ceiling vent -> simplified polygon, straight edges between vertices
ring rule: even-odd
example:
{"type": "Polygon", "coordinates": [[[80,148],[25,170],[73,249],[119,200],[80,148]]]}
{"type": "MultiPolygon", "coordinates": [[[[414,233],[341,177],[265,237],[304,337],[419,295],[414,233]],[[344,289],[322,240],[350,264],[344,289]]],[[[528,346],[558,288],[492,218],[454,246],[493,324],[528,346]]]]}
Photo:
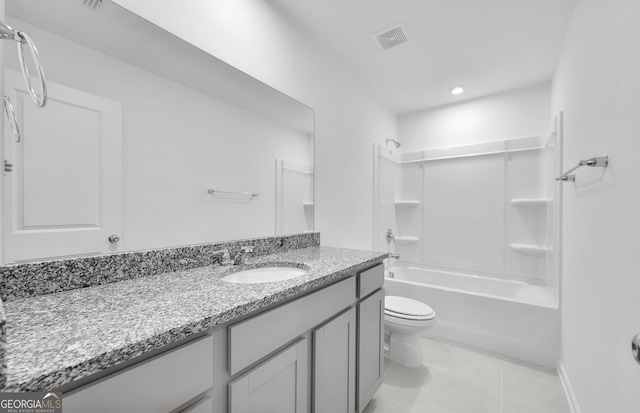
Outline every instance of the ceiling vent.
{"type": "Polygon", "coordinates": [[[409,36],[404,24],[400,23],[385,29],[380,32],[373,35],[373,38],[377,45],[384,51],[388,50],[392,48],[396,47],[409,41],[409,36]]]}

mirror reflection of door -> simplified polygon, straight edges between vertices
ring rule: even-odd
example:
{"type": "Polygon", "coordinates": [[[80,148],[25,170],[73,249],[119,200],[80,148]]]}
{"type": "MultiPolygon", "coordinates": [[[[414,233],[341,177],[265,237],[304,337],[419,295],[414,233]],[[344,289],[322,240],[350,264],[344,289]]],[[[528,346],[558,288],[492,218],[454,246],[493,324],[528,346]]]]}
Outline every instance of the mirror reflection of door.
{"type": "Polygon", "coordinates": [[[4,239],[6,262],[108,252],[110,248],[109,234],[122,234],[121,105],[117,102],[48,81],[49,101],[44,108],[38,108],[31,102],[19,73],[5,69],[5,93],[13,102],[22,139],[18,143],[6,121],[4,137],[5,159],[13,165],[12,172],[5,172],[4,239]]]}

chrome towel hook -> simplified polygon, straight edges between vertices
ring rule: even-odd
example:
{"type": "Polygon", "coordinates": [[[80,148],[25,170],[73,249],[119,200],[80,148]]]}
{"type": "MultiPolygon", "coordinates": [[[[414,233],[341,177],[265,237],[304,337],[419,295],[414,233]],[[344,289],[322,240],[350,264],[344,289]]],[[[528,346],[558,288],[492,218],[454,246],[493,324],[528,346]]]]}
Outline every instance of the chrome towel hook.
{"type": "Polygon", "coordinates": [[[575,174],[569,174],[582,166],[597,167],[607,168],[609,161],[608,155],[603,157],[597,157],[591,158],[587,160],[581,160],[577,165],[566,172],[560,176],[556,178],[557,181],[570,182],[575,182],[575,174]]]}
{"type": "Polygon", "coordinates": [[[47,100],[47,90],[44,72],[37,49],[33,41],[26,33],[13,29],[1,20],[0,22],[0,39],[13,40],[17,42],[17,47],[22,74],[27,90],[35,104],[40,107],[45,107],[47,100]],[[41,87],[41,95],[39,96],[33,87],[30,76],[29,71],[24,54],[24,47],[25,43],[28,47],[32,58],[37,69],[41,87]]]}

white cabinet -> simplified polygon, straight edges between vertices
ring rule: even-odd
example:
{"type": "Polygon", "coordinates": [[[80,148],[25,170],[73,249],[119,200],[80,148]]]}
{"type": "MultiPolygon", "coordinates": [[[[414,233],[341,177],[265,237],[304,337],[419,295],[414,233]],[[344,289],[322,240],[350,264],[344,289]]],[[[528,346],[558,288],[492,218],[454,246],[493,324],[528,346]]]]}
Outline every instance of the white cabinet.
{"type": "Polygon", "coordinates": [[[306,339],[303,338],[283,351],[229,383],[229,413],[302,413],[306,412],[308,397],[308,376],[307,371],[308,359],[306,339]]]}
{"type": "Polygon", "coordinates": [[[314,351],[313,362],[313,413],[352,413],[355,409],[355,401],[356,367],[355,363],[356,343],[356,312],[353,307],[327,323],[313,331],[313,347],[314,351]]]}
{"type": "Polygon", "coordinates": [[[76,391],[63,395],[63,407],[65,413],[102,413],[125,412],[148,413],[168,413],[209,390],[213,385],[213,337],[207,336],[139,363],[82,387],[76,391]]]}
{"type": "Polygon", "coordinates": [[[358,303],[358,412],[362,412],[382,383],[384,372],[384,360],[383,343],[384,327],[383,323],[384,313],[384,294],[382,289],[378,289],[376,292],[364,299],[358,303]]]}

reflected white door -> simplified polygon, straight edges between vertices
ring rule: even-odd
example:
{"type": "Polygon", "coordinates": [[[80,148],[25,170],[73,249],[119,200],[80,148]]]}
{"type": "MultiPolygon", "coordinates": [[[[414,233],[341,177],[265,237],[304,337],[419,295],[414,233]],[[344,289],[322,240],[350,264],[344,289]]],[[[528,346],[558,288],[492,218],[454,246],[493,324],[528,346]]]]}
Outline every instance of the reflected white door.
{"type": "Polygon", "coordinates": [[[4,173],[4,258],[6,263],[27,260],[109,252],[111,243],[107,240],[111,233],[121,234],[122,226],[122,137],[121,104],[101,97],[54,83],[48,82],[49,101],[44,108],[38,108],[31,101],[20,74],[10,70],[5,70],[5,94],[10,98],[15,110],[22,139],[18,142],[6,121],[4,135],[5,159],[13,165],[13,171],[4,173]]]}

